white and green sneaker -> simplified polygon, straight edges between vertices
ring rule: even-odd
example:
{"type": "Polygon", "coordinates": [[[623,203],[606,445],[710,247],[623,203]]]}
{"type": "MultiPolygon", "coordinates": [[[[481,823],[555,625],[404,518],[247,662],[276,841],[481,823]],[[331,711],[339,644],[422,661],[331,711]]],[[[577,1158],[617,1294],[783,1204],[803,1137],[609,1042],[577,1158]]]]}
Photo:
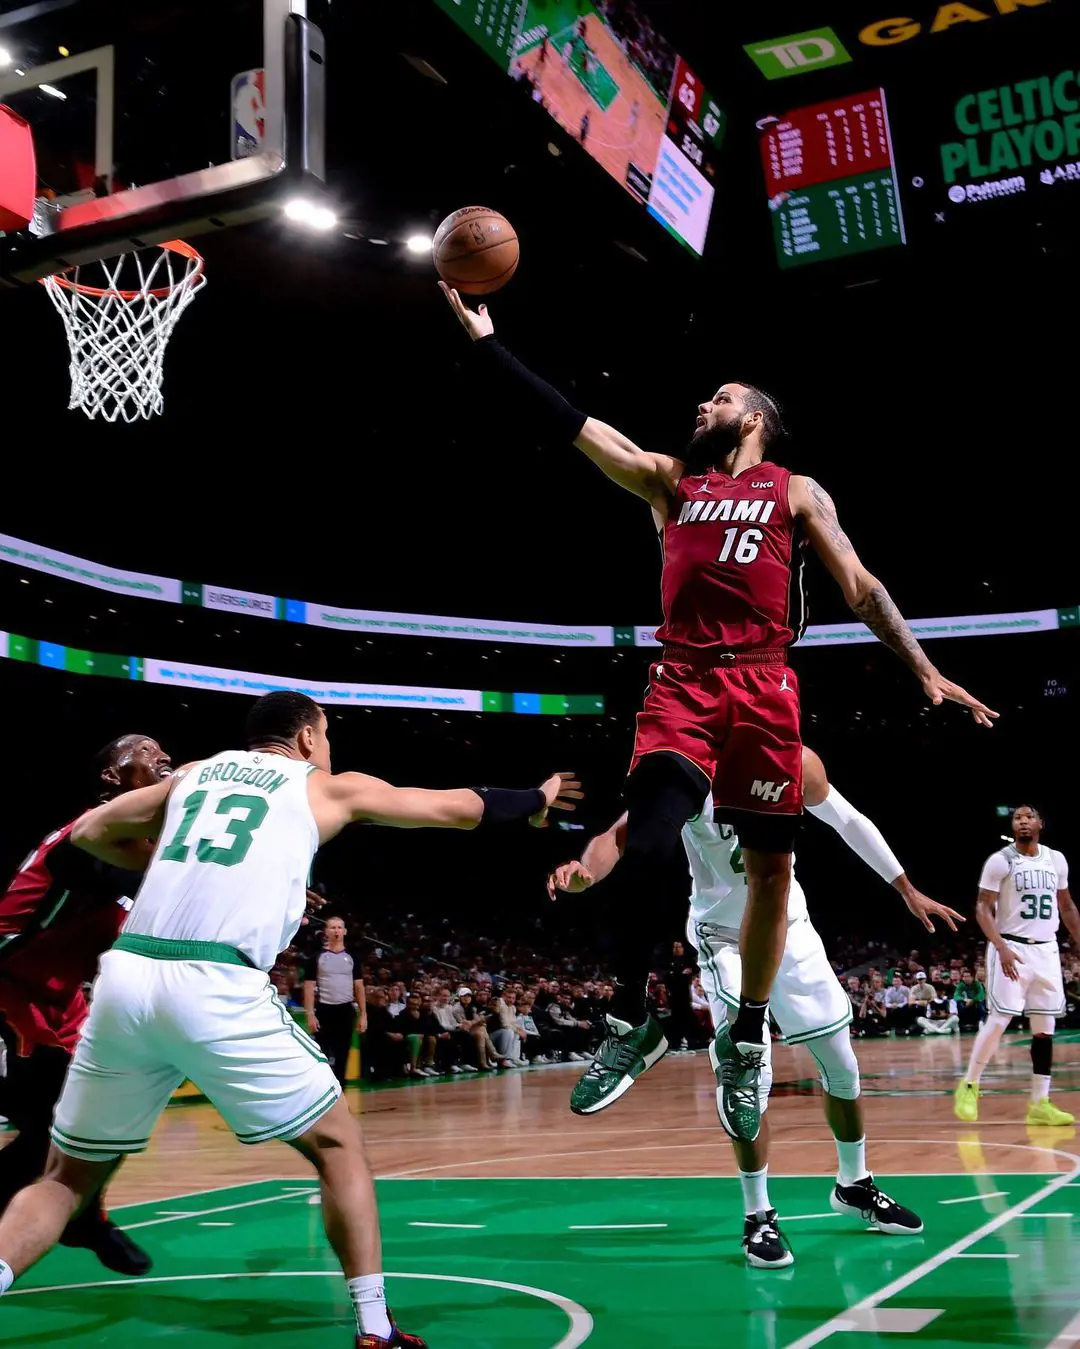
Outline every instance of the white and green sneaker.
{"type": "Polygon", "coordinates": [[[760,1127],[759,1083],[766,1051],[766,1045],[749,1042],[733,1043],[727,1023],[717,1033],[710,1049],[710,1057],[717,1082],[716,1101],[719,1118],[724,1129],[732,1138],[749,1142],[757,1138],[760,1127]]]}
{"type": "Polygon", "coordinates": [[[650,1015],[642,1025],[636,1027],[609,1015],[606,1019],[608,1030],[591,1065],[575,1085],[570,1100],[572,1112],[582,1115],[593,1114],[613,1104],[628,1091],[638,1077],[665,1055],[668,1045],[659,1023],[650,1015]]]}

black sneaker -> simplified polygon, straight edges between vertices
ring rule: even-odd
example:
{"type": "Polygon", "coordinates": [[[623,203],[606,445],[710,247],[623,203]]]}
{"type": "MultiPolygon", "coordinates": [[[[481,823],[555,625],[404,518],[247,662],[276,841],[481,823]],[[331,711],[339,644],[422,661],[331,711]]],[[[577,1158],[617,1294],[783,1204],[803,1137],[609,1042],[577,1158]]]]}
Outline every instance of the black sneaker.
{"type": "Polygon", "coordinates": [[[60,1240],[63,1246],[89,1249],[94,1254],[102,1265],[116,1273],[131,1276],[140,1276],[149,1272],[153,1264],[152,1258],[125,1233],[108,1219],[103,1218],[98,1222],[88,1226],[79,1222],[66,1229],[60,1240]]]}
{"type": "Polygon", "coordinates": [[[748,1262],[752,1267],[774,1269],[789,1266],[794,1263],[794,1257],[786,1238],[779,1230],[777,1210],[771,1209],[746,1215],[742,1243],[748,1262]]]}
{"type": "Polygon", "coordinates": [[[831,1208],[837,1213],[859,1216],[873,1228],[890,1235],[911,1235],[923,1232],[923,1222],[915,1213],[899,1204],[877,1187],[872,1176],[869,1175],[852,1186],[842,1186],[837,1183],[830,1197],[831,1208]]]}

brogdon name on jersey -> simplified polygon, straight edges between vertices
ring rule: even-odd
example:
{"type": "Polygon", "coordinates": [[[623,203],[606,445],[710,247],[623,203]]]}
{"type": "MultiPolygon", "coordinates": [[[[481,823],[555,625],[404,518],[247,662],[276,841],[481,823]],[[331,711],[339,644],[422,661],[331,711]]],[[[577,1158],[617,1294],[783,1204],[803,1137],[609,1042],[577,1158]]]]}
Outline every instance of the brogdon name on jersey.
{"type": "Polygon", "coordinates": [[[310,864],[319,844],[318,829],[309,804],[307,782],[312,765],[280,755],[243,751],[226,751],[192,767],[171,791],[158,846],[123,932],[159,938],[223,943],[241,952],[256,967],[267,972],[294,937],[304,914],[310,864]]]}

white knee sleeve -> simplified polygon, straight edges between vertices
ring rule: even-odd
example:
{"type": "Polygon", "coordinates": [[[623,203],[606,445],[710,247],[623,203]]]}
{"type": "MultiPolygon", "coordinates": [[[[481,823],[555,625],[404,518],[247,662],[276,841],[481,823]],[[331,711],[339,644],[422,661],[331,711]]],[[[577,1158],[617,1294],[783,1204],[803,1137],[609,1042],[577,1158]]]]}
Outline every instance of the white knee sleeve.
{"type": "Polygon", "coordinates": [[[854,1100],[861,1094],[859,1071],[848,1028],[844,1027],[830,1035],[806,1042],[806,1046],[818,1064],[822,1086],[827,1094],[841,1099],[854,1100]]]}
{"type": "Polygon", "coordinates": [[[1056,1018],[1040,1013],[1029,1014],[1029,1021],[1030,1029],[1033,1035],[1053,1035],[1056,1023],[1056,1018]]]}
{"type": "Polygon", "coordinates": [[[999,1037],[1007,1030],[1013,1019],[1011,1015],[993,1012],[990,1012],[983,1024],[983,1029],[988,1031],[991,1027],[995,1029],[999,1037]]]}

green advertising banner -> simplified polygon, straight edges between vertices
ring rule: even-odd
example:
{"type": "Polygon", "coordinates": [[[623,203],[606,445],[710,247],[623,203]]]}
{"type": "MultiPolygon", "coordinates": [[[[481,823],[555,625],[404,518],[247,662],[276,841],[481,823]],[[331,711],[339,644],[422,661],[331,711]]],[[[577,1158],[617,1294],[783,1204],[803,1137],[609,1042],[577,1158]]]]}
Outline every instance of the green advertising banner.
{"type": "Polygon", "coordinates": [[[258,673],[204,665],[88,651],[20,635],[0,632],[0,657],[75,674],[127,679],[188,689],[200,689],[254,696],[280,689],[298,690],[328,706],[345,705],[445,711],[489,712],[548,716],[603,715],[606,705],[603,695],[488,691],[321,680],[258,673]]]}

